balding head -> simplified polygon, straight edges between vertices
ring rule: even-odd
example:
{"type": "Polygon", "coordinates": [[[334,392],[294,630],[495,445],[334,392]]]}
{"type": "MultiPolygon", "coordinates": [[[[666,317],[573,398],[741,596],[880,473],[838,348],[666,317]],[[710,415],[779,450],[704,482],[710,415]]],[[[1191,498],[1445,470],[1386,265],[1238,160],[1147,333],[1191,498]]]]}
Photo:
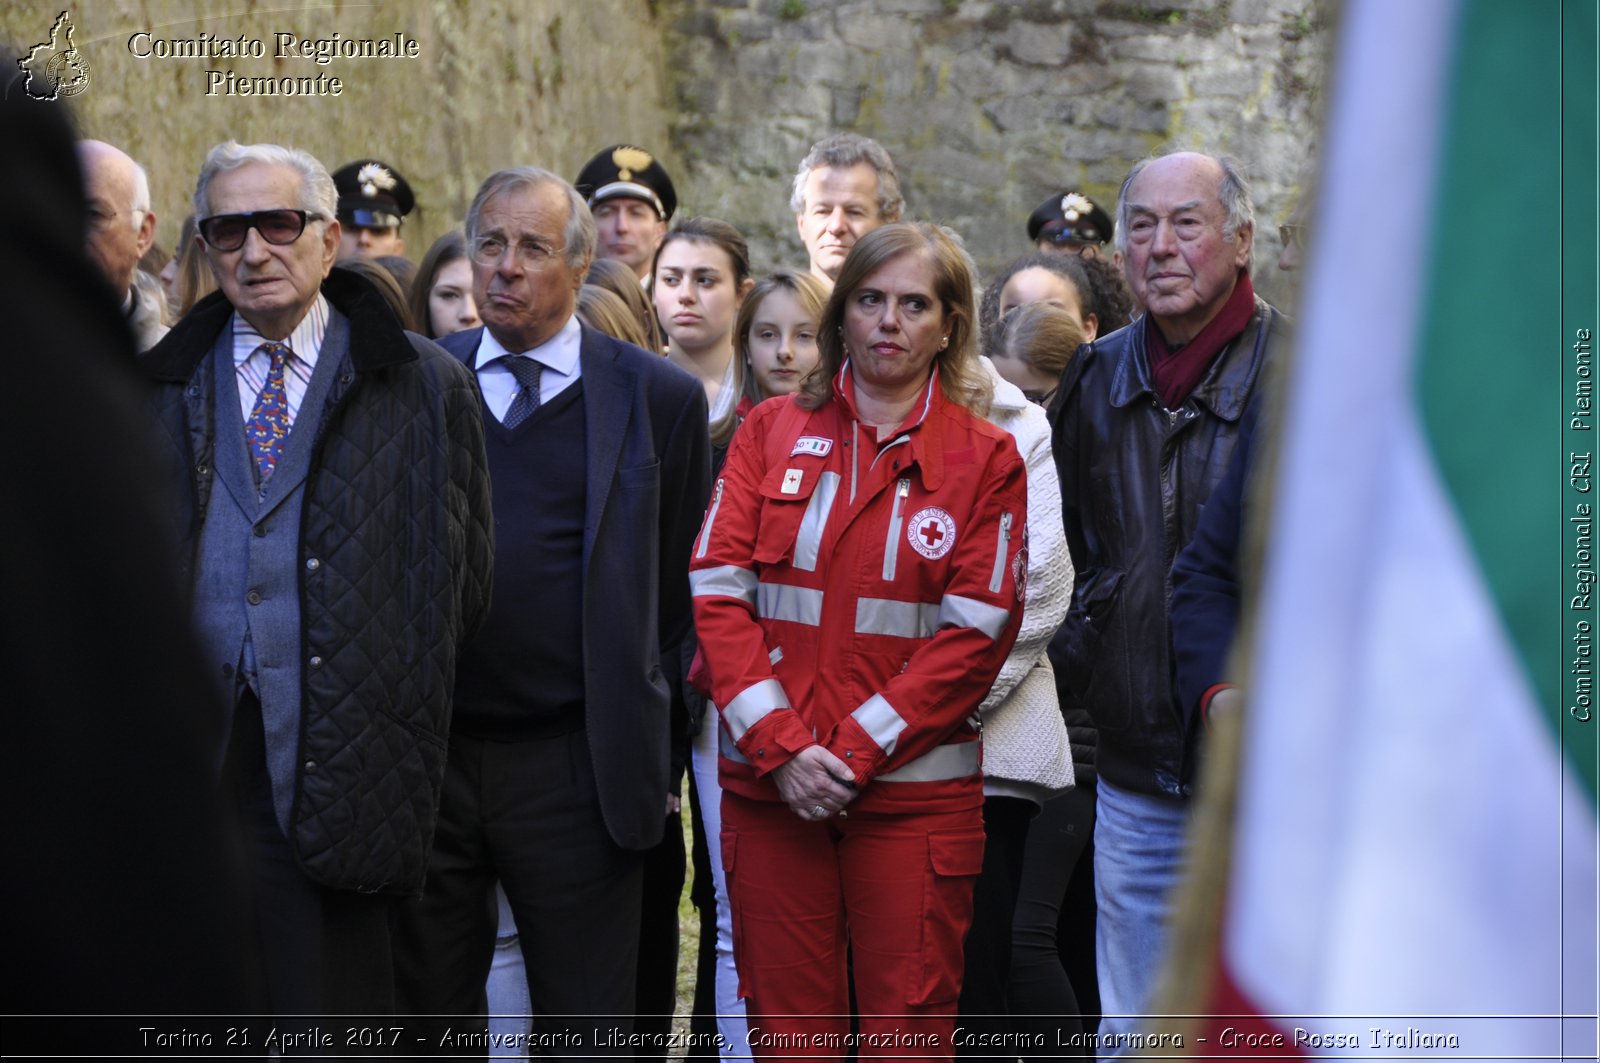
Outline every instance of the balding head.
{"type": "Polygon", "coordinates": [[[119,296],[126,297],[132,283],[138,262],[153,243],[157,218],[150,209],[148,180],[142,167],[120,149],[98,140],[82,140],[77,147],[83,172],[89,213],[87,251],[119,296]]]}
{"type": "Polygon", "coordinates": [[[1219,312],[1235,288],[1239,274],[1250,267],[1253,238],[1253,216],[1248,185],[1238,164],[1233,159],[1190,152],[1181,152],[1142,161],[1131,169],[1120,196],[1116,240],[1130,288],[1170,344],[1187,343],[1219,312]]]}

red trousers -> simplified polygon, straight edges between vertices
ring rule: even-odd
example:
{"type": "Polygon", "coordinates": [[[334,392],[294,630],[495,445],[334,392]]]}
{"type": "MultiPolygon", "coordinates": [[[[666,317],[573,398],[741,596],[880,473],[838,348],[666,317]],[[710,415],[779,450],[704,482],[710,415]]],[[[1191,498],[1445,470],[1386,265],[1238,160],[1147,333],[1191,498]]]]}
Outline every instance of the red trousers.
{"type": "Polygon", "coordinates": [[[742,996],[747,1000],[750,1042],[757,1058],[788,1056],[842,1057],[853,1047],[859,1058],[949,1059],[963,966],[963,942],[972,917],[973,886],[982,864],[984,840],[981,808],[926,814],[863,814],[852,811],[819,824],[802,821],[783,803],[757,801],[724,791],[722,844],[733,918],[734,951],[742,996]],[[853,969],[860,1027],[851,1040],[847,956],[853,969]]]}

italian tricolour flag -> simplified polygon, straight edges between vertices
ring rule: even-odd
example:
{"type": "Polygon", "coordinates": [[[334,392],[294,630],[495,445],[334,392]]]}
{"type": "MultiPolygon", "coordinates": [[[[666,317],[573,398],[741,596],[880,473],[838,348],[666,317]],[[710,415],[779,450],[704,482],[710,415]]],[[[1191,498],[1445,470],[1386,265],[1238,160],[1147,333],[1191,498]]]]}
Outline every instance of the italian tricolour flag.
{"type": "Polygon", "coordinates": [[[1596,1057],[1597,729],[1594,686],[1596,610],[1587,598],[1596,541],[1584,514],[1600,512],[1600,465],[1588,470],[1583,455],[1600,453],[1600,420],[1586,412],[1595,314],[1595,8],[1593,3],[1352,0],[1343,12],[1295,357],[1277,424],[1282,441],[1263,505],[1267,518],[1238,773],[1233,848],[1207,1020],[1198,1031],[1197,1054],[1511,1059],[1596,1057]]]}

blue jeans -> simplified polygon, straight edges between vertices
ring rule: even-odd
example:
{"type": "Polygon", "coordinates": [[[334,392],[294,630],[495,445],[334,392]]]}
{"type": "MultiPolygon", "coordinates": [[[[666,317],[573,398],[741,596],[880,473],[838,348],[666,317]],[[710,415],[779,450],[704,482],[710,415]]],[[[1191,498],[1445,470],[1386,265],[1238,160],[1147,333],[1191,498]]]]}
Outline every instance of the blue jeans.
{"type": "MultiPolygon", "coordinates": [[[[1102,775],[1098,780],[1098,804],[1094,835],[1097,918],[1096,950],[1102,1017],[1098,1035],[1129,1033],[1139,1027],[1165,957],[1171,894],[1183,870],[1190,805],[1185,800],[1129,792],[1108,783],[1102,775]]],[[[1109,1059],[1121,1053],[1120,1048],[1101,1046],[1100,1059],[1109,1059]]]]}

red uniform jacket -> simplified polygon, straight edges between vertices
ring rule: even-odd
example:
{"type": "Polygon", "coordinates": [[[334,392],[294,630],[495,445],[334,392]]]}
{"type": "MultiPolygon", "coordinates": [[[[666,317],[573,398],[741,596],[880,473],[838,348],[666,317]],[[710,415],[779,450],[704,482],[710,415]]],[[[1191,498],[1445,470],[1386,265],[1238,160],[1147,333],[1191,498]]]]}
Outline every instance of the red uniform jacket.
{"type": "Polygon", "coordinates": [[[851,766],[860,795],[852,809],[941,811],[982,803],[977,707],[993,683],[1014,641],[1021,619],[1026,473],[1010,435],[943,398],[935,375],[906,423],[881,446],[873,429],[857,424],[848,362],[835,379],[833,399],[815,411],[803,411],[790,396],[766,401],[753,411],[734,439],[693,552],[690,574],[698,634],[723,728],[720,768],[723,787],[751,798],[778,800],[776,784],[765,776],[808,746],[819,743],[851,766]]]}

